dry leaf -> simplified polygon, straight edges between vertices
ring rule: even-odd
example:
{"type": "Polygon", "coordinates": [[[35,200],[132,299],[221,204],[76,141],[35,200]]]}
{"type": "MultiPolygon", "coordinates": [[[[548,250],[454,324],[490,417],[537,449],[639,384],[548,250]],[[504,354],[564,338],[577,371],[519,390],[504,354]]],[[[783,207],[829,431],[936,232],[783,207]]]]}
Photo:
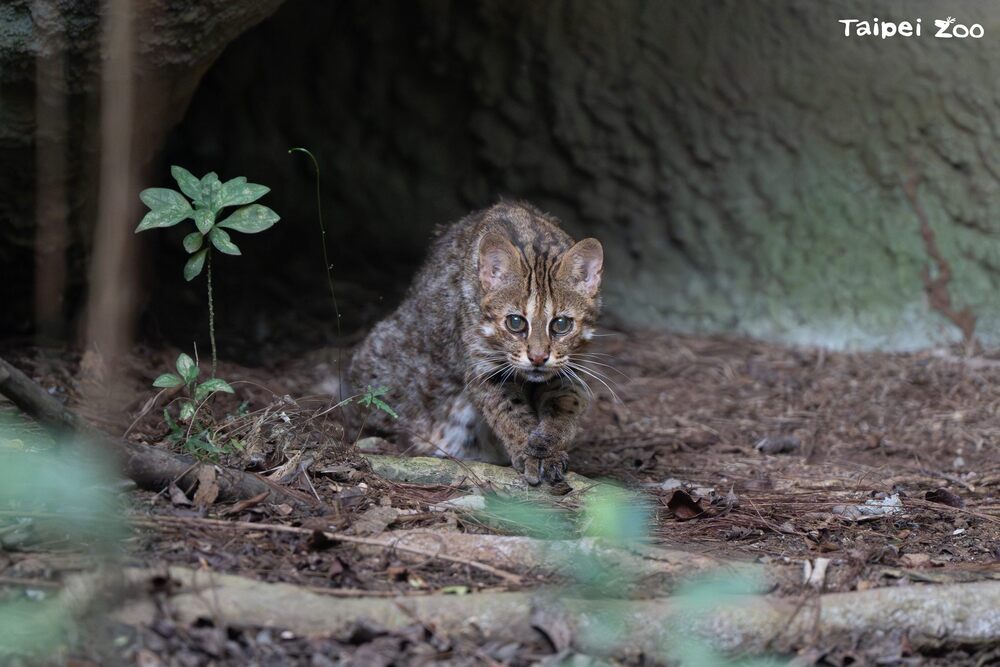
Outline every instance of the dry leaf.
{"type": "Polygon", "coordinates": [[[299,464],[302,457],[302,452],[297,452],[272,473],[266,476],[267,479],[278,483],[288,483],[298,472],[299,464]]]}
{"type": "Polygon", "coordinates": [[[395,508],[380,506],[375,506],[365,511],[357,518],[352,526],[353,534],[374,536],[384,532],[387,527],[397,519],[399,515],[399,511],[395,508]]]}
{"type": "Polygon", "coordinates": [[[177,506],[189,506],[193,505],[184,492],[175,483],[171,483],[168,488],[171,503],[177,506]]]}
{"type": "Polygon", "coordinates": [[[793,435],[783,435],[779,436],[766,436],[756,443],[755,449],[764,454],[777,454],[792,453],[798,451],[801,446],[801,442],[799,438],[793,435]]]}
{"type": "Polygon", "coordinates": [[[238,502],[221,512],[221,516],[227,516],[241,513],[251,508],[256,506],[268,498],[270,491],[265,491],[253,497],[238,502]]]}
{"type": "Polygon", "coordinates": [[[534,610],[530,620],[531,626],[543,634],[557,653],[569,649],[573,638],[573,631],[564,614],[541,608],[534,610]]]}
{"type": "Polygon", "coordinates": [[[705,514],[705,508],[700,504],[700,500],[696,501],[685,490],[679,489],[673,492],[667,506],[673,513],[677,519],[682,521],[692,519],[705,514]]]}
{"type": "Polygon", "coordinates": [[[859,522],[876,519],[886,516],[903,513],[903,509],[899,494],[894,494],[889,497],[868,499],[863,505],[848,506],[844,505],[837,505],[832,508],[832,513],[850,521],[859,522]]]}
{"type": "Polygon", "coordinates": [[[203,465],[199,468],[197,477],[198,481],[198,486],[193,499],[196,506],[201,507],[213,504],[218,497],[219,491],[215,467],[211,465],[203,465]]]}
{"type": "Polygon", "coordinates": [[[344,572],[345,568],[344,563],[338,557],[334,557],[331,561],[327,573],[328,578],[332,579],[344,572]]]}
{"type": "Polygon", "coordinates": [[[925,499],[928,501],[945,505],[956,508],[965,508],[965,502],[961,497],[945,488],[939,488],[932,491],[928,491],[925,495],[925,499]]]}
{"type": "Polygon", "coordinates": [[[931,559],[929,554],[923,553],[908,553],[901,556],[900,563],[903,567],[912,568],[916,568],[929,567],[931,559]]]}

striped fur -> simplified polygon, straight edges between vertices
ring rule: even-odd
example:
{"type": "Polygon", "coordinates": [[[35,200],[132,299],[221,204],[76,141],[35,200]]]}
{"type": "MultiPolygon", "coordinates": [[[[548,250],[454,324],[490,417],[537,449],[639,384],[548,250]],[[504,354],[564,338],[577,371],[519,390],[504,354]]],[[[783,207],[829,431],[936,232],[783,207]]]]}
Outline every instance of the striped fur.
{"type": "Polygon", "coordinates": [[[441,231],[401,306],[373,329],[354,354],[349,376],[354,388],[388,386],[390,401],[401,415],[397,423],[381,413],[371,413],[369,423],[374,429],[403,436],[414,451],[511,463],[531,482],[561,479],[568,463],[568,449],[576,433],[590,390],[572,368],[573,356],[587,345],[600,309],[599,289],[603,259],[600,243],[590,238],[575,244],[552,217],[525,203],[503,202],[470,215],[441,231]],[[571,319],[569,330],[558,334],[555,318],[571,319]],[[512,327],[511,315],[524,318],[524,329],[512,327]]]}

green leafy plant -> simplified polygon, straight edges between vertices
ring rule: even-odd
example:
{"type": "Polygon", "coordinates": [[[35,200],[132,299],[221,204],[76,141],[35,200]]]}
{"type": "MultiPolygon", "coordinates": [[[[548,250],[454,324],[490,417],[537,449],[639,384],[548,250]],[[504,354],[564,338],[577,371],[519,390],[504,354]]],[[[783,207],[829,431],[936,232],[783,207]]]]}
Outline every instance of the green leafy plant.
{"type": "Polygon", "coordinates": [[[374,408],[382,411],[388,414],[395,419],[398,419],[398,415],[390,405],[384,400],[381,397],[387,394],[389,390],[385,387],[373,388],[369,385],[364,393],[358,399],[359,404],[369,409],[374,408]]]}
{"type": "Polygon", "coordinates": [[[183,388],[186,394],[180,398],[179,419],[181,423],[171,417],[168,409],[164,409],[164,419],[171,431],[170,439],[176,443],[180,443],[190,452],[199,455],[215,455],[225,451],[215,443],[210,429],[198,425],[196,419],[199,408],[214,394],[218,392],[233,394],[234,390],[229,383],[215,376],[199,383],[200,368],[194,359],[185,353],[180,353],[175,364],[176,373],[165,373],[154,379],[153,386],[161,389],[183,388]]]}
{"type": "Polygon", "coordinates": [[[229,255],[242,255],[239,247],[233,242],[229,232],[258,233],[271,227],[281,218],[267,206],[253,203],[271,191],[265,186],[248,182],[245,177],[238,177],[222,183],[215,172],[211,172],[199,179],[182,167],[172,165],[171,172],[181,191],[165,188],[149,188],[140,192],[140,199],[150,209],[136,228],[136,233],[151,229],[171,227],[189,219],[193,220],[196,230],[186,235],[181,243],[190,256],[183,269],[184,278],[189,282],[206,270],[206,275],[213,378],[217,367],[217,356],[212,285],[212,248],[229,255]],[[220,213],[224,208],[239,206],[226,218],[220,219],[220,213]]]}

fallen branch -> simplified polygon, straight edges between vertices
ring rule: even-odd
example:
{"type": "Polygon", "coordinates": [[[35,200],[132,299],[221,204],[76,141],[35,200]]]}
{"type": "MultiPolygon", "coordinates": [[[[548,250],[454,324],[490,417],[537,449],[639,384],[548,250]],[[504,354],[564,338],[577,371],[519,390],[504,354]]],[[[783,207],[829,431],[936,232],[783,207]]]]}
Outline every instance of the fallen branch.
{"type": "Polygon", "coordinates": [[[142,518],[132,517],[133,523],[163,524],[183,526],[202,526],[220,530],[263,531],[311,536],[320,531],[327,540],[357,544],[362,551],[395,551],[400,560],[412,563],[431,558],[462,564],[493,574],[511,583],[520,584],[522,578],[513,572],[526,572],[547,576],[568,576],[581,567],[580,558],[592,558],[607,567],[606,572],[623,572],[622,593],[627,594],[630,588],[640,589],[647,595],[653,591],[665,591],[679,581],[708,572],[724,572],[734,575],[765,575],[765,569],[748,563],[727,561],[696,553],[644,545],[617,546],[595,538],[584,538],[577,540],[546,540],[520,536],[507,536],[421,529],[390,531],[377,536],[365,537],[272,523],[234,521],[194,517],[156,515],[142,518]]]}
{"type": "Polygon", "coordinates": [[[510,571],[527,572],[545,576],[571,577],[584,567],[623,575],[611,586],[621,595],[643,594],[647,596],[654,592],[665,592],[680,581],[708,572],[726,571],[734,575],[763,574],[764,569],[748,563],[728,562],[701,554],[646,545],[617,546],[606,541],[593,538],[546,540],[522,536],[510,536],[415,529],[388,532],[373,538],[381,543],[379,548],[400,550],[399,559],[405,562],[418,560],[405,554],[415,546],[424,552],[446,554],[453,557],[477,561],[510,571]]]}
{"type": "MultiPolygon", "coordinates": [[[[549,487],[545,485],[535,487],[528,484],[521,475],[512,468],[474,461],[461,461],[432,457],[399,457],[384,455],[368,454],[363,456],[369,463],[376,474],[388,480],[417,484],[431,484],[470,488],[486,485],[505,490],[546,493],[549,487]]],[[[597,487],[602,483],[571,472],[566,475],[566,481],[571,491],[582,494],[597,487]]]]}
{"type": "MultiPolygon", "coordinates": [[[[57,437],[78,436],[95,443],[118,460],[124,474],[142,488],[157,491],[163,490],[173,483],[193,489],[201,468],[213,465],[200,463],[190,457],[177,455],[163,449],[125,440],[116,440],[88,424],[15,367],[0,358],[0,393],[57,437]]],[[[214,465],[219,490],[218,501],[231,501],[250,498],[266,492],[271,500],[302,500],[303,497],[253,474],[214,465]]]]}
{"type": "Polygon", "coordinates": [[[134,524],[149,521],[154,524],[161,523],[187,525],[200,525],[223,529],[251,530],[297,534],[307,536],[321,533],[325,539],[413,553],[426,558],[432,558],[468,566],[497,576],[513,584],[523,583],[521,577],[488,564],[466,557],[445,552],[438,548],[425,548],[419,545],[403,544],[375,537],[365,537],[336,532],[324,531],[285,525],[234,521],[189,517],[155,516],[148,519],[133,519],[134,524]]]}
{"type": "MultiPolygon", "coordinates": [[[[791,650],[816,643],[825,644],[848,635],[858,643],[903,630],[912,649],[989,645],[1000,641],[1000,582],[981,582],[973,585],[887,587],[860,592],[823,594],[803,605],[792,600],[757,596],[724,596],[705,615],[669,599],[614,601],[562,598],[550,592],[534,593],[519,592],[379,598],[333,599],[290,584],[270,584],[243,577],[172,567],[168,574],[180,585],[170,604],[180,622],[192,623],[205,618],[229,625],[286,629],[303,636],[345,636],[364,618],[392,632],[417,623],[434,628],[442,636],[471,635],[486,641],[520,641],[537,634],[539,627],[558,627],[574,650],[595,655],[662,657],[672,642],[695,637],[721,651],[751,654],[791,650]],[[621,628],[608,633],[609,622],[621,628]]],[[[151,602],[134,604],[116,615],[124,623],[149,622],[151,602]]],[[[124,579],[138,583],[164,573],[129,568],[124,579]]]]}

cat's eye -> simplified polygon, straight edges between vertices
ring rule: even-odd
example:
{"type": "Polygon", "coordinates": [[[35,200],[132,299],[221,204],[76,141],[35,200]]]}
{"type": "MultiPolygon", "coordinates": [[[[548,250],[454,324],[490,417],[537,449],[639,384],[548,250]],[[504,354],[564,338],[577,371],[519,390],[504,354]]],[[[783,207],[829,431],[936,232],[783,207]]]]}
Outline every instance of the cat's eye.
{"type": "Polygon", "coordinates": [[[573,320],[568,317],[561,316],[553,319],[550,324],[550,328],[553,334],[559,335],[563,335],[569,332],[573,326],[573,320]]]}
{"type": "Polygon", "coordinates": [[[506,317],[505,323],[508,330],[513,333],[523,333],[527,328],[527,321],[523,316],[512,314],[506,317]]]}

